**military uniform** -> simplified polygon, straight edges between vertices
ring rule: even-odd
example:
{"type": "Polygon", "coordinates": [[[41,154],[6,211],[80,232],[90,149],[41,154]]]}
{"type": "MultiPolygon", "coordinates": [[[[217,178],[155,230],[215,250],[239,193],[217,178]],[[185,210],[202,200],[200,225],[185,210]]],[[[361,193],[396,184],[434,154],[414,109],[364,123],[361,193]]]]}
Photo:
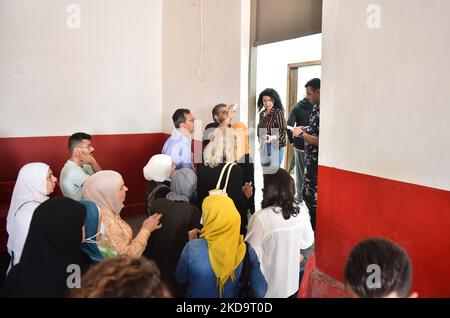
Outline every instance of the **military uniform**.
{"type": "MultiPolygon", "coordinates": [[[[315,229],[316,218],[317,196],[317,187],[318,165],[318,146],[311,145],[305,142],[305,151],[306,171],[304,184],[303,191],[303,198],[309,210],[311,218],[311,223],[314,231],[315,229]]],[[[319,137],[319,123],[320,111],[319,106],[315,105],[311,113],[310,122],[309,126],[306,132],[308,135],[319,137]]]]}

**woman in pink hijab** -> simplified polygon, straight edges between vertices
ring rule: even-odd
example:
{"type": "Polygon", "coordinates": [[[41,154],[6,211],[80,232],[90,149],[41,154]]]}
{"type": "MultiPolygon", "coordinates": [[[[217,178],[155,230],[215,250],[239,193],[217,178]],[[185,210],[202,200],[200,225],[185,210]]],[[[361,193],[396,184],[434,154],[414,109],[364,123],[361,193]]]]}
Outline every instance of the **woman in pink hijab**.
{"type": "Polygon", "coordinates": [[[125,185],[122,177],[119,173],[109,170],[102,170],[87,178],[83,186],[83,195],[85,199],[94,202],[100,208],[103,222],[105,226],[105,234],[104,238],[100,240],[99,245],[104,248],[115,251],[119,255],[133,256],[137,257],[141,256],[146,246],[151,233],[155,230],[161,228],[160,219],[162,214],[155,214],[149,217],[144,221],[141,229],[134,239],[132,229],[120,216],[128,189],[125,185]]]}

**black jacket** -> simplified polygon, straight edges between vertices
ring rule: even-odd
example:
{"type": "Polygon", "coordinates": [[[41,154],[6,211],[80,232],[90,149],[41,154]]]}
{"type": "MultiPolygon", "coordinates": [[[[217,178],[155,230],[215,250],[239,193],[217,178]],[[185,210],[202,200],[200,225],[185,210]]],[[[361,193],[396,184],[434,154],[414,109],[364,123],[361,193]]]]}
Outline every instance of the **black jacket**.
{"type": "MultiPolygon", "coordinates": [[[[230,176],[227,189],[227,193],[234,203],[241,216],[241,234],[245,235],[247,223],[247,212],[251,207],[250,201],[244,195],[242,191],[245,182],[244,179],[244,171],[239,165],[237,166],[233,166],[230,176]]],[[[221,172],[225,164],[223,163],[213,168],[212,168],[203,164],[199,165],[197,169],[197,200],[196,205],[201,211],[203,200],[209,195],[209,191],[215,188],[221,172]]],[[[226,174],[225,172],[220,188],[223,189],[226,178],[226,174]]]]}
{"type": "MultiPolygon", "coordinates": [[[[287,125],[292,126],[296,125],[297,126],[309,126],[310,117],[313,107],[313,106],[308,99],[304,98],[304,99],[299,101],[293,108],[290,113],[288,118],[287,125]]],[[[295,148],[300,150],[304,150],[304,143],[303,138],[293,138],[292,132],[291,130],[287,130],[288,137],[290,142],[293,143],[295,148]]]]}
{"type": "Polygon", "coordinates": [[[161,277],[168,285],[175,297],[184,297],[184,288],[175,282],[175,270],[182,251],[185,245],[188,241],[188,232],[194,228],[201,229],[200,221],[201,217],[201,213],[199,209],[188,202],[176,201],[171,201],[167,199],[158,199],[153,202],[151,209],[150,214],[161,213],[162,215],[161,223],[163,224],[162,228],[156,231],[152,232],[143,255],[156,262],[161,272],[161,277]]]}

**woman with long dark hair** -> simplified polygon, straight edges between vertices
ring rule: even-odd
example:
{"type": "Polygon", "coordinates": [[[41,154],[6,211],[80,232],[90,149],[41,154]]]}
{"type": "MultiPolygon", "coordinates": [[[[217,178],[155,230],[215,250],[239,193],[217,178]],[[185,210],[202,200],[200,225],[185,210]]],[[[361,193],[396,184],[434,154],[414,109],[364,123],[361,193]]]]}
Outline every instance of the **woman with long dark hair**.
{"type": "Polygon", "coordinates": [[[261,160],[262,167],[269,167],[273,170],[279,168],[283,159],[284,153],[284,148],[286,145],[286,124],[284,108],[278,93],[273,88],[268,88],[260,93],[257,104],[260,112],[258,128],[258,137],[260,146],[261,160]]]}
{"type": "Polygon", "coordinates": [[[301,251],[310,248],[314,242],[314,233],[311,226],[309,214],[304,204],[299,206],[294,198],[295,192],[295,184],[293,179],[284,169],[280,169],[274,174],[264,174],[263,200],[261,204],[262,209],[254,214],[250,220],[246,239],[255,249],[261,264],[261,269],[268,284],[268,288],[265,298],[283,298],[295,296],[299,288],[299,281],[300,263],[302,258],[301,251]]]}

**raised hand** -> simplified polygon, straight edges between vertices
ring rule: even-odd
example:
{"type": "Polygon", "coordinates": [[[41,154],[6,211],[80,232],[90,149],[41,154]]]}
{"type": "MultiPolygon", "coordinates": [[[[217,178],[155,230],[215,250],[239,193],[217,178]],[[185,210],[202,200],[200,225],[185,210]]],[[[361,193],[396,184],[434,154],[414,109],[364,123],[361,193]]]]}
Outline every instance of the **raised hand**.
{"type": "Polygon", "coordinates": [[[146,219],[144,221],[142,227],[150,232],[154,232],[153,231],[162,227],[162,225],[160,222],[161,216],[162,218],[162,214],[159,214],[157,213],[150,216],[146,219]]]}

